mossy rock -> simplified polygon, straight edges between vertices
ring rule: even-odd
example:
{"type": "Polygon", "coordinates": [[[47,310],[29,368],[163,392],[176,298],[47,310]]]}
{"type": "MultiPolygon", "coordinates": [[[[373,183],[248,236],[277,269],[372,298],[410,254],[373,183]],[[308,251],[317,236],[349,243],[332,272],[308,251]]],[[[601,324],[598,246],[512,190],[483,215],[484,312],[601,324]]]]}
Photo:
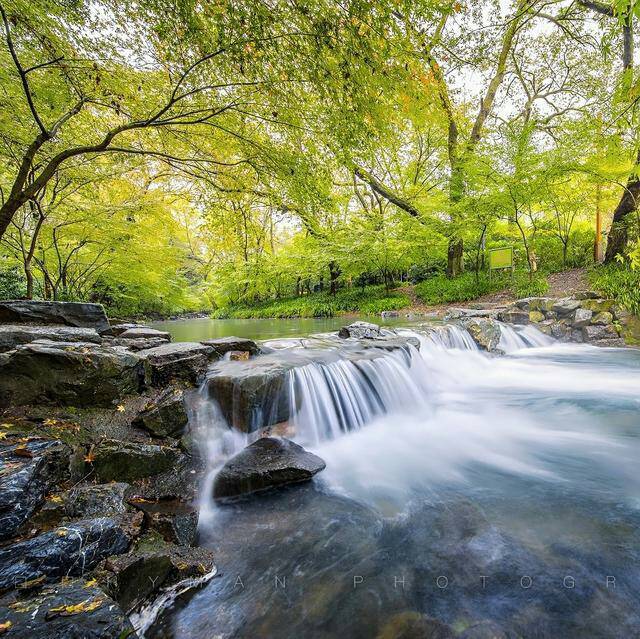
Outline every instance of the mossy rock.
{"type": "Polygon", "coordinates": [[[541,311],[535,310],[531,310],[529,313],[529,318],[530,322],[534,322],[536,323],[541,322],[545,320],[545,315],[541,311]]]}
{"type": "Polygon", "coordinates": [[[585,309],[590,310],[594,313],[609,312],[611,311],[615,304],[614,299],[589,299],[581,301],[581,307],[585,309]]]}

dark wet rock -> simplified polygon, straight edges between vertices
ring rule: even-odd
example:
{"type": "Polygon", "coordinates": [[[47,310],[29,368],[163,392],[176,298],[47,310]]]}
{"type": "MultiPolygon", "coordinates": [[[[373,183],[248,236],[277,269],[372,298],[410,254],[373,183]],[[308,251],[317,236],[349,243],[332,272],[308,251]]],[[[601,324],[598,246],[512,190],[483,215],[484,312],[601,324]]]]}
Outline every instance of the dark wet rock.
{"type": "Polygon", "coordinates": [[[517,635],[514,633],[505,631],[497,624],[491,621],[483,621],[472,625],[459,635],[459,639],[517,639],[517,635]]]}
{"type": "Polygon", "coordinates": [[[223,499],[241,496],[274,487],[312,480],[313,476],[325,468],[325,464],[322,459],[291,441],[283,438],[266,437],[259,439],[229,460],[216,475],[213,486],[213,495],[215,499],[223,499]]]}
{"type": "Polygon", "coordinates": [[[371,323],[362,321],[358,321],[341,328],[338,333],[339,337],[345,339],[351,338],[360,339],[382,339],[394,333],[386,329],[381,329],[378,325],[371,323]]]}
{"type": "Polygon", "coordinates": [[[100,334],[104,336],[109,336],[116,337],[118,336],[127,330],[140,328],[144,329],[148,328],[145,324],[131,323],[120,323],[118,324],[110,325],[109,327],[104,329],[100,331],[100,334]]]}
{"type": "Polygon", "coordinates": [[[0,624],[10,622],[9,626],[2,636],[7,639],[133,639],[137,636],[127,617],[114,601],[94,584],[79,579],[45,587],[34,594],[23,594],[15,591],[0,599],[0,608],[3,612],[0,624]]]}
{"type": "Polygon", "coordinates": [[[181,455],[177,449],[164,446],[115,440],[106,440],[99,443],[94,449],[93,467],[97,478],[102,482],[119,481],[130,481],[157,475],[174,467],[181,455]]]}
{"type": "Polygon", "coordinates": [[[151,481],[145,478],[134,482],[137,495],[146,499],[155,500],[179,500],[186,501],[195,499],[201,477],[205,470],[206,461],[200,457],[192,457],[177,450],[177,459],[170,469],[152,477],[151,481]]]}
{"type": "Polygon", "coordinates": [[[87,518],[99,516],[114,516],[124,514],[128,509],[127,499],[133,494],[133,489],[129,484],[112,482],[107,484],[92,484],[77,486],[70,490],[66,499],[65,508],[69,517],[76,518],[87,518]]]}
{"type": "Polygon", "coordinates": [[[0,352],[5,352],[13,349],[17,346],[39,340],[45,340],[57,342],[82,342],[101,343],[102,339],[96,330],[92,328],[61,326],[41,326],[0,324],[0,352]]]}
{"type": "Polygon", "coordinates": [[[109,328],[109,324],[103,307],[99,304],[75,302],[56,302],[48,301],[17,300],[13,301],[0,301],[0,323],[11,324],[19,323],[64,325],[69,326],[94,328],[99,331],[109,328]]]}
{"type": "Polygon", "coordinates": [[[162,543],[153,545],[157,548],[146,550],[136,550],[127,555],[110,558],[104,563],[104,570],[100,575],[101,580],[105,580],[107,584],[106,589],[124,610],[129,611],[137,608],[160,590],[189,578],[201,578],[207,575],[213,576],[215,566],[213,553],[205,548],[188,548],[162,543]]]}
{"type": "Polygon", "coordinates": [[[260,349],[255,341],[247,338],[231,337],[220,338],[203,340],[201,343],[213,349],[213,354],[216,358],[220,358],[230,351],[235,351],[248,352],[252,355],[256,355],[260,353],[260,349]]]}
{"type": "Polygon", "coordinates": [[[6,539],[15,535],[20,527],[25,523],[43,501],[47,493],[64,478],[68,471],[67,465],[70,449],[59,441],[36,441],[23,444],[0,447],[0,539],[6,539]]]}
{"type": "Polygon", "coordinates": [[[144,429],[156,437],[181,437],[188,423],[188,417],[185,406],[183,389],[169,388],[164,391],[154,400],[147,405],[144,411],[137,416],[132,422],[134,426],[144,429]]]}
{"type": "Polygon", "coordinates": [[[137,354],[144,360],[145,374],[148,383],[155,386],[164,385],[175,379],[184,380],[195,384],[207,369],[210,358],[213,352],[212,348],[196,342],[181,342],[179,343],[171,343],[161,346],[141,351],[137,354]]]}
{"type": "Polygon", "coordinates": [[[501,337],[501,332],[500,327],[495,320],[484,318],[469,318],[462,321],[462,325],[468,332],[476,343],[480,348],[489,352],[493,352],[497,350],[501,337]]]}
{"type": "Polygon", "coordinates": [[[151,338],[164,340],[168,342],[171,340],[171,336],[169,332],[162,331],[148,327],[135,327],[133,328],[129,328],[121,332],[118,336],[121,340],[140,339],[149,339],[151,338]]]}
{"type": "Polygon", "coordinates": [[[118,522],[110,518],[97,518],[77,521],[0,550],[0,590],[3,591],[34,580],[55,581],[64,576],[79,576],[90,570],[106,557],[126,552],[129,546],[130,539],[118,522]]]}
{"type": "Polygon", "coordinates": [[[374,639],[455,639],[456,635],[451,627],[440,621],[415,611],[406,611],[395,615],[383,627],[374,639]]]}
{"type": "Polygon", "coordinates": [[[190,546],[195,545],[197,536],[198,514],[197,508],[193,503],[175,500],[163,500],[157,501],[135,500],[131,503],[143,512],[146,527],[155,531],[162,537],[164,541],[184,546],[190,546]]]}
{"type": "Polygon", "coordinates": [[[287,361],[277,357],[267,356],[258,360],[246,361],[221,362],[212,367],[207,378],[208,395],[217,401],[226,420],[230,425],[244,432],[250,432],[274,424],[288,420],[290,413],[288,393],[286,391],[287,373],[299,363],[295,360],[287,361]]]}
{"type": "Polygon", "coordinates": [[[136,355],[123,349],[104,346],[91,343],[80,343],[36,341],[0,355],[0,406],[48,403],[77,406],[107,406],[124,395],[138,391],[141,383],[141,363],[136,355]]]}

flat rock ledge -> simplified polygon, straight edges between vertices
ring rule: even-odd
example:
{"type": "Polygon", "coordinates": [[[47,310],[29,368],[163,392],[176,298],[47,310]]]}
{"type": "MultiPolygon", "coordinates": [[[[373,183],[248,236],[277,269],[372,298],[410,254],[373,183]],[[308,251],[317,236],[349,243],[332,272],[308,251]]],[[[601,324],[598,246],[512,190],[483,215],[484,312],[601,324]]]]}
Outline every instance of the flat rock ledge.
{"type": "Polygon", "coordinates": [[[259,439],[229,460],[218,473],[214,481],[213,490],[214,499],[223,501],[281,486],[309,481],[327,466],[321,458],[288,439],[272,437],[266,437],[259,439]]]}

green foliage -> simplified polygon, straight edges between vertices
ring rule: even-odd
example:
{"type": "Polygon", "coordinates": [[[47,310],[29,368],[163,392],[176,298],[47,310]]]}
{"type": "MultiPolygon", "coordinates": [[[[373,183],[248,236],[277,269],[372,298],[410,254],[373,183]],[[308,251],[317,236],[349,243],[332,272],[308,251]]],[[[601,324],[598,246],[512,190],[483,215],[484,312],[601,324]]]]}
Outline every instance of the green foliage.
{"type": "Polygon", "coordinates": [[[383,311],[398,310],[409,305],[409,299],[405,294],[398,292],[386,292],[383,286],[370,286],[363,289],[339,289],[334,297],[327,292],[315,293],[309,295],[262,302],[251,305],[239,305],[226,307],[214,311],[212,317],[222,319],[234,318],[238,319],[247,318],[285,318],[308,317],[331,317],[344,313],[351,313],[378,314],[383,311]]]}
{"type": "Polygon", "coordinates": [[[515,276],[511,290],[514,296],[519,299],[523,298],[543,296],[548,292],[548,281],[545,275],[538,273],[534,274],[534,276],[530,278],[528,273],[524,272],[518,272],[515,276]]]}
{"type": "Polygon", "coordinates": [[[24,275],[18,266],[12,266],[10,267],[0,267],[0,299],[18,299],[24,297],[26,292],[26,283],[24,275]]]}
{"type": "Polygon", "coordinates": [[[488,275],[482,272],[477,279],[474,272],[466,272],[460,276],[455,278],[448,278],[444,275],[439,275],[423,281],[416,285],[415,290],[417,296],[424,304],[442,304],[454,302],[461,302],[473,300],[483,295],[501,290],[505,287],[504,279],[500,276],[494,276],[490,282],[488,275]]]}
{"type": "Polygon", "coordinates": [[[640,270],[630,268],[624,265],[613,264],[596,267],[589,272],[589,279],[591,286],[605,296],[615,299],[617,303],[636,315],[640,315],[640,270]]]}

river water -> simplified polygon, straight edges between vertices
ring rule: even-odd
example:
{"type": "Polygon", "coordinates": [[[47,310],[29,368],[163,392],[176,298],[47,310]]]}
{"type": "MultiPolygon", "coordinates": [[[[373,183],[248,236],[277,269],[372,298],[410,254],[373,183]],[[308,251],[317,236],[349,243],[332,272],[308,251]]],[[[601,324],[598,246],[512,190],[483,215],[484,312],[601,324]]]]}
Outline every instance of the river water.
{"type": "MultiPolygon", "coordinates": [[[[504,327],[501,357],[480,352],[462,329],[439,326],[398,331],[418,339],[421,345],[359,361],[332,337],[278,343],[284,358],[291,349],[306,350],[312,362],[290,373],[288,385],[296,440],[326,460],[327,467],[312,483],[216,507],[209,498],[210,478],[204,483],[201,500],[200,542],[215,551],[219,574],[195,594],[179,597],[144,635],[149,638],[317,638],[520,637],[531,638],[640,637],[640,351],[557,344],[533,330],[504,327]],[[337,357],[318,356],[330,349],[337,357]]],[[[213,475],[227,455],[247,443],[244,437],[230,434],[214,403],[206,401],[197,409],[193,426],[200,431],[213,475]]]]}

